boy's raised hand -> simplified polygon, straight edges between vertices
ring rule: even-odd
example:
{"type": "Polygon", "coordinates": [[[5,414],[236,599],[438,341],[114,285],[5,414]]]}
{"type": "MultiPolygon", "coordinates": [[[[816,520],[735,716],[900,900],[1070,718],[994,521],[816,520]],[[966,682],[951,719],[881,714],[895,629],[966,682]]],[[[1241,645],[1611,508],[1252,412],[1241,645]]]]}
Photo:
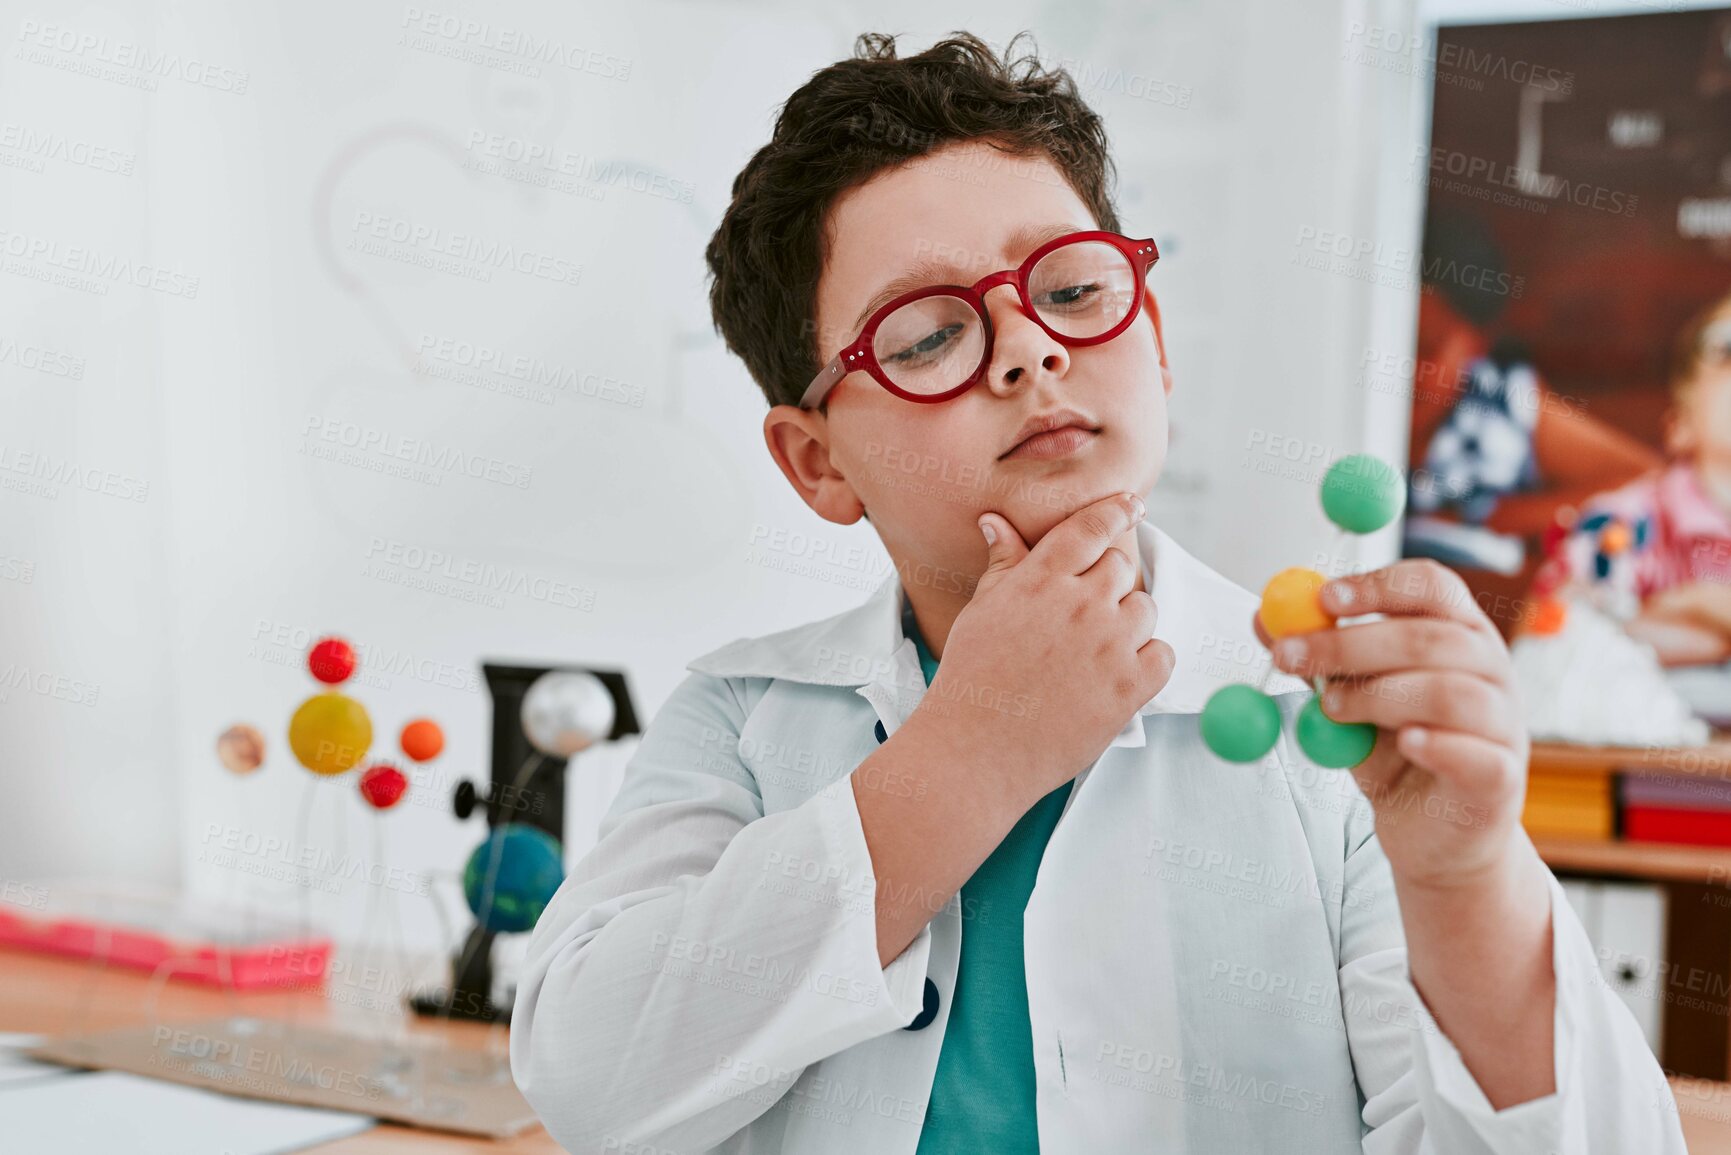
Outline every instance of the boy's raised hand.
{"type": "Polygon", "coordinates": [[[1019,768],[1017,785],[1028,791],[1028,804],[1080,773],[1098,757],[1129,718],[1166,685],[1176,661],[1169,644],[1152,638],[1158,613],[1150,593],[1136,589],[1139,563],[1114,544],[1143,519],[1142,499],[1125,492],[1099,500],[1072,513],[1030,549],[1006,518],[990,512],[979,519],[988,543],[988,566],[948,635],[942,660],[922,707],[936,703],[943,723],[970,731],[981,745],[999,748],[1019,768]],[[1016,714],[991,705],[1008,701],[1025,704],[1016,714]]]}
{"type": "Polygon", "coordinates": [[[1166,684],[1176,661],[1169,645],[1152,638],[1156,615],[1152,596],[1136,589],[1139,564],[1115,544],[1144,516],[1140,498],[1126,492],[1091,503],[1049,530],[1031,550],[1003,516],[988,512],[980,517],[989,563],[947,634],[938,670],[913,713],[849,776],[876,883],[875,911],[879,961],[887,966],[911,943],[1036,802],[1083,771],[1103,751],[1128,719],[1166,684]]]}
{"type": "MultiPolygon", "coordinates": [[[[1377,813],[1377,834],[1397,879],[1410,886],[1458,886],[1493,872],[1516,853],[1529,746],[1508,648],[1459,575],[1432,560],[1407,560],[1361,575],[1337,579],[1323,588],[1323,605],[1337,617],[1382,614],[1384,618],[1283,638],[1271,647],[1277,667],[1306,679],[1326,678],[1323,711],[1337,722],[1371,722],[1380,728],[1373,752],[1352,772],[1377,813]]],[[[1258,621],[1255,628],[1266,645],[1270,640],[1258,621]]]]}
{"type": "Polygon", "coordinates": [[[1519,826],[1530,746],[1507,647],[1458,574],[1432,560],[1407,560],[1358,576],[1337,579],[1323,588],[1323,606],[1337,616],[1386,615],[1380,618],[1282,639],[1273,647],[1277,666],[1302,677],[1325,677],[1324,712],[1336,721],[1373,723],[1380,729],[1371,754],[1352,771],[1375,811],[1378,840],[1392,870],[1412,984],[1496,1111],[1555,1092],[1555,976],[1551,874],[1519,826]]]}

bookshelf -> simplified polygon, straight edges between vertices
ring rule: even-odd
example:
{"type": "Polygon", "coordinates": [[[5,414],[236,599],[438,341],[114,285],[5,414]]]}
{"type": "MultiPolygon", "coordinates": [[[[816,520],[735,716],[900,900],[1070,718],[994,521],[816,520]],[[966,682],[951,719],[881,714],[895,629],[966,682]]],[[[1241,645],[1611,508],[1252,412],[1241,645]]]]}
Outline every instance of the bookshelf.
{"type": "Polygon", "coordinates": [[[1559,743],[1533,743],[1528,761],[1532,769],[1554,772],[1594,773],[1614,770],[1632,773],[1662,773],[1731,779],[1731,740],[1725,740],[1698,747],[1617,747],[1588,746],[1559,743]]]}
{"type": "MultiPolygon", "coordinates": [[[[1641,880],[1698,882],[1731,886],[1731,848],[1648,842],[1610,841],[1537,836],[1532,841],[1552,870],[1615,875],[1641,880]]],[[[1731,781],[1731,740],[1720,740],[1704,746],[1688,748],[1598,747],[1556,743],[1533,743],[1529,766],[1536,772],[1600,775],[1612,771],[1628,774],[1672,774],[1731,781]]]]}
{"type": "MultiPolygon", "coordinates": [[[[1731,782],[1731,735],[1720,733],[1710,745],[1690,748],[1626,748],[1534,743],[1529,761],[1535,787],[1522,820],[1543,822],[1556,832],[1532,836],[1543,860],[1559,875],[1574,877],[1582,902],[1600,921],[1595,946],[1619,962],[1610,968],[1602,956],[1601,967],[1634,1011],[1659,1016],[1659,1030],[1647,1030],[1669,1072],[1709,1080],[1724,1080],[1731,1071],[1731,987],[1724,978],[1731,966],[1731,847],[1605,838],[1613,829],[1593,830],[1596,806],[1618,807],[1607,819],[1620,833],[1624,825],[1615,782],[1660,774],[1699,779],[1705,794],[1731,782]],[[1654,990],[1631,985],[1643,965],[1665,967],[1654,990]],[[1656,902],[1662,912],[1658,942],[1637,912],[1656,902]],[[1690,991],[1681,976],[1716,976],[1712,991],[1690,991]],[[1578,837],[1564,834],[1581,826],[1578,837]],[[1613,908],[1610,896],[1622,892],[1613,908]]],[[[1731,1089],[1716,1081],[1702,1086],[1731,1089]]]]}
{"type": "Polygon", "coordinates": [[[1542,858],[1553,870],[1616,875],[1650,881],[1693,881],[1731,886],[1731,847],[1723,848],[1673,844],[1534,837],[1533,841],[1542,858]]]}

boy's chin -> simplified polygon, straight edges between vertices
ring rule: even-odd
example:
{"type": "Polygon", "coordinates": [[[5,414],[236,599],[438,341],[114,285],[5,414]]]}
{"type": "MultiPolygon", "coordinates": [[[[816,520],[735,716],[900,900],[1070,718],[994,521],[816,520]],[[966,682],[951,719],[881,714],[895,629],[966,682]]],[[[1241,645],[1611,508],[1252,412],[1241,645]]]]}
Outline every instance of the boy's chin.
{"type": "Polygon", "coordinates": [[[1049,532],[1076,512],[1112,495],[1125,492],[1136,492],[1146,497],[1147,490],[1131,482],[1109,486],[1085,495],[1068,496],[1062,503],[1027,505],[1015,510],[1001,511],[1031,548],[1049,532]]]}

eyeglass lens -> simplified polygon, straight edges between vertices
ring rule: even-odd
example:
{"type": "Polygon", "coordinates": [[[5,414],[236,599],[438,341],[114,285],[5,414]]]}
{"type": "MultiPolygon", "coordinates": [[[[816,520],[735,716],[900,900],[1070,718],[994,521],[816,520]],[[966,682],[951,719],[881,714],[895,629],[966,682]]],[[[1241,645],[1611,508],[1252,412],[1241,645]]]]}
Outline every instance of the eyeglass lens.
{"type": "MultiPolygon", "coordinates": [[[[963,383],[979,369],[989,352],[983,323],[970,300],[942,293],[907,303],[884,319],[874,335],[873,350],[881,367],[899,389],[925,396],[945,392],[963,383]]],[[[1061,338],[1086,339],[1103,335],[1118,325],[1134,306],[1139,289],[1131,261],[1118,247],[1099,241],[1078,241],[1052,250],[1029,273],[1028,295],[1041,321],[1061,338]]]]}

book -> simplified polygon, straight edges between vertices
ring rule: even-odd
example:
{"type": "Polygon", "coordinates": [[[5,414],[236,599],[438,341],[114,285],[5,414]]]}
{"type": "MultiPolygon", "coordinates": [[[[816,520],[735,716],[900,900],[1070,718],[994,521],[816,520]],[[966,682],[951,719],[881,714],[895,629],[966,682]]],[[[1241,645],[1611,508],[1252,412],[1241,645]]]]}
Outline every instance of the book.
{"type": "Polygon", "coordinates": [[[1625,806],[1654,806],[1664,808],[1702,810],[1731,810],[1731,782],[1722,778],[1693,775],[1640,774],[1625,776],[1621,786],[1621,797],[1625,806]]]}
{"type": "Polygon", "coordinates": [[[1721,811],[1639,805],[1626,807],[1624,813],[1624,832],[1627,840],[1710,846],[1731,846],[1731,811],[1721,811]]]}
{"type": "Polygon", "coordinates": [[[1532,771],[1529,776],[1522,821],[1531,836],[1600,839],[1610,839],[1615,833],[1615,799],[1611,772],[1558,772],[1532,771]]]}

